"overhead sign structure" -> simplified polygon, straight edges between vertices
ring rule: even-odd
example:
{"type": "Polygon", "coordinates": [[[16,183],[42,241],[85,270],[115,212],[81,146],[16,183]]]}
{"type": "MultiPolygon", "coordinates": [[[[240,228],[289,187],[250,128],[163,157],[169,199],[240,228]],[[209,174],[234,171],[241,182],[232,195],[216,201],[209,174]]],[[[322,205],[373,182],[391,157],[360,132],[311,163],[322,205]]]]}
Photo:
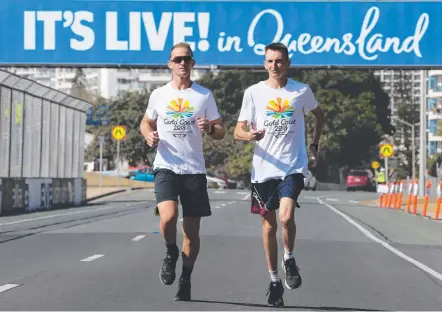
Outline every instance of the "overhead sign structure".
{"type": "Polygon", "coordinates": [[[114,126],[112,129],[112,135],[114,139],[118,141],[125,140],[126,138],[126,126],[114,126]]]}
{"type": "Polygon", "coordinates": [[[176,43],[184,41],[190,44],[194,52],[197,65],[216,65],[230,67],[263,67],[264,47],[274,41],[285,43],[288,47],[292,65],[299,67],[341,66],[346,67],[418,67],[429,66],[434,68],[442,66],[442,53],[435,53],[435,43],[439,42],[442,25],[442,6],[440,2],[328,1],[207,1],[159,1],[147,0],[139,1],[19,0],[2,0],[0,7],[0,28],[13,31],[0,31],[0,65],[55,66],[97,66],[104,67],[127,66],[165,66],[168,60],[171,47],[176,43]]]}
{"type": "Polygon", "coordinates": [[[388,158],[393,156],[394,152],[394,150],[393,145],[389,144],[382,144],[380,148],[380,153],[382,156],[383,157],[388,158]]]}

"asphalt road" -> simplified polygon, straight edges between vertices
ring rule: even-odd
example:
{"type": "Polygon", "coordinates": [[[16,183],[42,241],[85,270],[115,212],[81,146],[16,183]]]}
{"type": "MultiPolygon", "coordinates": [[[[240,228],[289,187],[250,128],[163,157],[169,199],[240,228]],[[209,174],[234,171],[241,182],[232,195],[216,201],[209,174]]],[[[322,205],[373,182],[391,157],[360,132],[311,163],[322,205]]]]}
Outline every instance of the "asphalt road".
{"type": "MultiPolygon", "coordinates": [[[[0,218],[0,310],[268,310],[266,294],[269,278],[262,249],[260,218],[249,213],[249,191],[211,191],[210,196],[214,214],[202,222],[201,251],[192,276],[192,302],[173,302],[177,284],[165,286],[160,283],[158,275],[165,249],[158,227],[159,218],[153,215],[153,193],[149,191],[137,191],[117,195],[84,207],[0,218]]],[[[286,308],[298,310],[440,310],[442,306],[442,223],[386,209],[359,206],[356,202],[376,196],[369,193],[321,192],[302,192],[300,199],[301,209],[295,210],[298,230],[295,254],[305,284],[298,290],[286,290],[284,297],[286,308]]],[[[177,274],[181,272],[180,260],[177,274]]]]}

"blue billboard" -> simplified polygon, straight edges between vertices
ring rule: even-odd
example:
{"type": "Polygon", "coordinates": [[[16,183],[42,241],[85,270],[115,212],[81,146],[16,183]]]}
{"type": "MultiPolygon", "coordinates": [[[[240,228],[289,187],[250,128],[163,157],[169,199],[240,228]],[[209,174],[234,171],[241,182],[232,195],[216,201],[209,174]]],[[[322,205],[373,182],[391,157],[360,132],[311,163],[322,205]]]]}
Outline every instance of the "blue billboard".
{"type": "Polygon", "coordinates": [[[131,0],[0,0],[0,65],[119,66],[155,66],[167,64],[170,48],[177,42],[188,42],[194,50],[197,65],[242,66],[249,67],[262,66],[265,45],[275,41],[284,42],[289,48],[293,66],[387,66],[436,67],[442,65],[442,54],[439,48],[442,36],[442,4],[438,2],[392,2],[272,1],[165,1],[131,0]]]}

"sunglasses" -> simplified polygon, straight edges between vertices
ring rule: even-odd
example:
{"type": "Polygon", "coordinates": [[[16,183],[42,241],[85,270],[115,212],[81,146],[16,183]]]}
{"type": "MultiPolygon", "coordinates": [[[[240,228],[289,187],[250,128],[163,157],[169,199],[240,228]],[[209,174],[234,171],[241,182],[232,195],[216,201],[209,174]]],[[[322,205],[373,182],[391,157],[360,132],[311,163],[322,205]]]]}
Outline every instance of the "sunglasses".
{"type": "Polygon", "coordinates": [[[180,56],[176,57],[170,60],[173,62],[178,64],[182,62],[184,59],[185,63],[188,63],[193,60],[193,57],[191,56],[180,56]]]}

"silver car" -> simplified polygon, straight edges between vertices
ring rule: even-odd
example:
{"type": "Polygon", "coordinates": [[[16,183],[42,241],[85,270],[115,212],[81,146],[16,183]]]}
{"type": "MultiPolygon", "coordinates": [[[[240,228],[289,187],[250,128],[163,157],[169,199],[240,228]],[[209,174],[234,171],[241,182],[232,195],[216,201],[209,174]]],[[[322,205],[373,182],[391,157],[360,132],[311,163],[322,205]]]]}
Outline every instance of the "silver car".
{"type": "Polygon", "coordinates": [[[316,179],[311,172],[312,171],[308,171],[307,175],[304,179],[304,189],[307,190],[316,190],[317,186],[317,181],[316,179]]]}

